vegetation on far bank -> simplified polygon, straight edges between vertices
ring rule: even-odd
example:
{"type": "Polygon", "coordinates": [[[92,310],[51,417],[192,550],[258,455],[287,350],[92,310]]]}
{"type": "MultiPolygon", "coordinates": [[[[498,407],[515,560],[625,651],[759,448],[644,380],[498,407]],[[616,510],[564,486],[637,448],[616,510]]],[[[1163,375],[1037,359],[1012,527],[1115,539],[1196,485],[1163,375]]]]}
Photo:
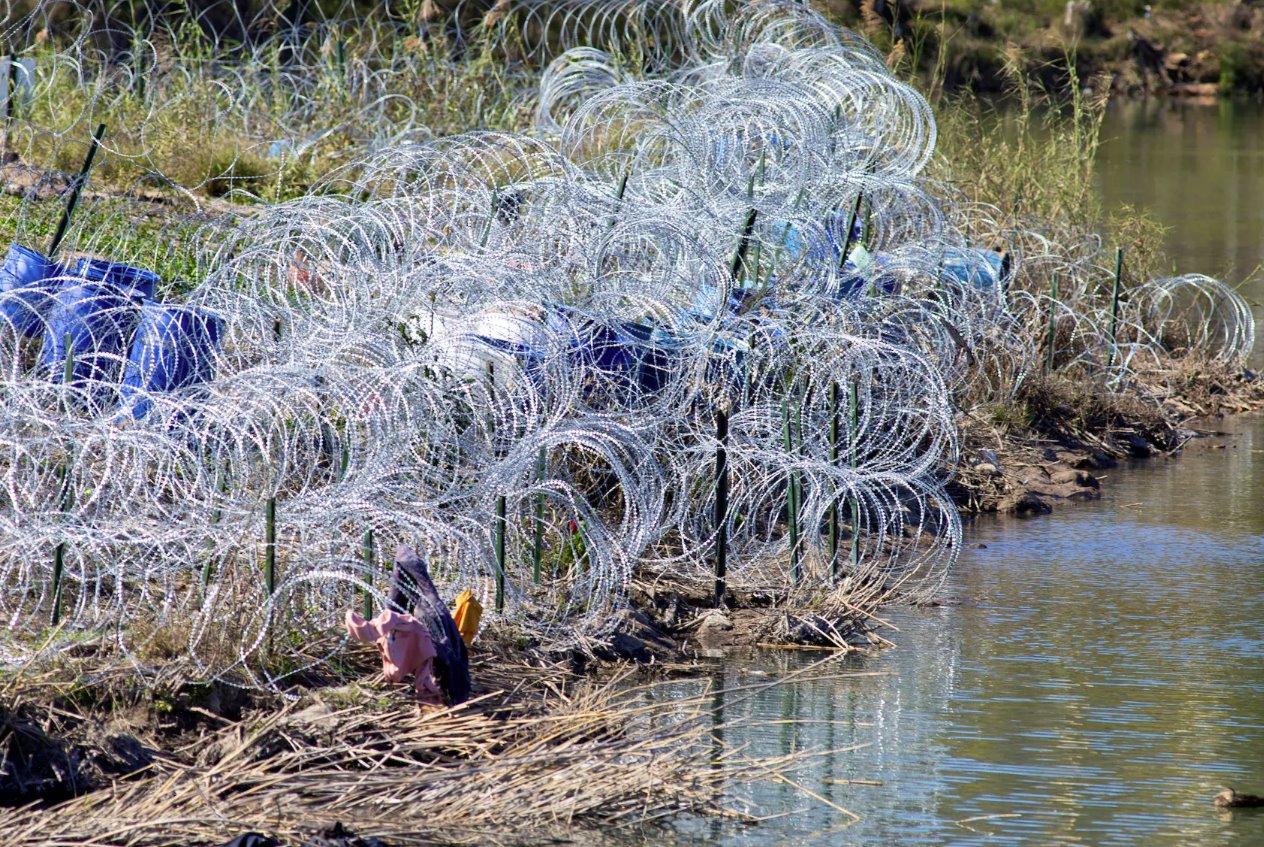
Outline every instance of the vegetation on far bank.
{"type": "Polygon", "coordinates": [[[915,61],[919,72],[930,85],[983,93],[1000,93],[1009,89],[1008,61],[1015,50],[1027,55],[1043,85],[1060,90],[1105,73],[1112,91],[1129,94],[1166,93],[1179,95],[1256,94],[1264,91],[1264,6],[1238,0],[1156,0],[1151,4],[1138,0],[856,0],[817,0],[818,5],[840,23],[865,31],[868,36],[889,48],[898,43],[915,61]]]}

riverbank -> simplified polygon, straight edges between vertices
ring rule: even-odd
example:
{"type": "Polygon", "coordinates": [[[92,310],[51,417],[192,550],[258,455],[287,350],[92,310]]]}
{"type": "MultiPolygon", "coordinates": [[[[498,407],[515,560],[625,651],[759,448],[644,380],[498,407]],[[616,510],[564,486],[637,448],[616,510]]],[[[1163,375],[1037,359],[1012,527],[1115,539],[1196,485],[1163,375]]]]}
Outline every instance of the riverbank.
{"type": "MultiPolygon", "coordinates": [[[[270,199],[238,195],[256,214],[155,211],[163,204],[118,193],[92,196],[64,253],[169,265],[148,309],[178,315],[202,308],[223,321],[223,341],[196,385],[153,387],[146,410],[121,420],[112,408],[117,379],[100,375],[79,392],[71,350],[54,370],[25,367],[58,332],[12,333],[5,434],[19,449],[2,496],[10,629],[4,734],[18,794],[45,805],[8,814],[28,842],[110,840],[115,832],[214,844],[227,823],[296,838],[330,807],[358,813],[352,827],[398,838],[476,839],[513,826],[507,810],[521,800],[533,839],[573,826],[644,826],[681,811],[724,815],[713,712],[701,704],[679,725],[600,686],[632,661],[646,677],[697,671],[695,659],[751,647],[832,657],[885,645],[884,603],[935,603],[964,546],[953,476],[967,510],[1090,496],[1113,450],[1171,450],[1181,439],[1177,406],[1236,380],[1254,339],[1249,307],[1233,288],[1207,277],[1161,275],[1155,229],[1108,228],[1128,257],[1104,247],[1089,190],[1095,106],[1038,144],[982,155],[981,134],[957,122],[952,147],[921,94],[887,71],[880,56],[792,4],[752,6],[712,46],[733,61],[665,54],[655,73],[687,58],[694,83],[648,84],[620,54],[571,53],[511,87],[539,98],[530,133],[516,99],[501,131],[481,131],[414,145],[382,111],[331,183],[281,182],[270,199]],[[475,646],[476,702],[418,715],[405,688],[383,685],[374,651],[349,644],[337,626],[347,608],[382,607],[393,549],[402,541],[430,561],[445,600],[467,588],[484,603],[489,624],[475,646]],[[763,42],[803,28],[818,44],[763,42]],[[858,95],[854,118],[837,107],[839,90],[858,95]]],[[[386,59],[426,73],[396,42],[330,43],[329,84],[358,68],[389,87],[386,59]]],[[[15,188],[14,240],[46,235],[68,182],[42,193],[15,188]]],[[[148,88],[103,74],[114,118],[169,107],[148,88]]],[[[199,71],[263,86],[274,63],[248,69],[189,61],[199,71]]],[[[32,123],[22,161],[55,161],[54,136],[32,123]]],[[[728,780],[778,773],[775,758],[752,763],[735,752],[728,780]]],[[[123,150],[111,178],[165,165],[123,150]]],[[[434,49],[432,60],[457,74],[475,63],[434,49]]],[[[128,350],[121,319],[109,341],[128,350]]],[[[485,56],[521,44],[487,41],[485,56]]],[[[313,175],[337,164],[311,157],[313,175]]]]}
{"type": "Polygon", "coordinates": [[[819,6],[838,22],[861,31],[890,50],[900,44],[899,55],[933,83],[949,91],[967,90],[982,94],[1009,92],[1015,84],[1014,63],[1026,64],[1031,79],[1055,92],[1105,79],[1115,94],[1211,98],[1228,95],[1255,95],[1264,90],[1264,10],[1257,3],[1219,1],[1170,4],[1141,4],[1031,0],[1003,4],[957,0],[903,0],[854,3],[849,0],[825,0],[819,6]]]}
{"type": "MultiPolygon", "coordinates": [[[[470,703],[446,710],[415,707],[410,686],[384,683],[376,650],[362,645],[344,647],[337,662],[275,694],[226,680],[208,684],[179,682],[194,670],[177,658],[145,669],[96,664],[90,643],[62,654],[56,667],[5,679],[0,741],[6,752],[0,795],[26,808],[0,810],[0,823],[13,845],[44,845],[61,840],[110,846],[124,829],[130,845],[218,844],[249,829],[295,844],[339,823],[388,844],[483,843],[494,833],[514,832],[504,843],[528,843],[584,829],[644,831],[681,814],[745,818],[723,802],[734,782],[767,779],[792,762],[716,752],[714,695],[672,700],[671,712],[647,705],[643,690],[703,671],[700,661],[747,651],[824,650],[829,657],[882,650],[900,636],[888,628],[879,607],[899,592],[852,587],[802,606],[787,592],[733,592],[722,612],[695,585],[639,583],[610,638],[558,650],[500,623],[486,629],[471,651],[475,689],[470,703]]],[[[970,448],[985,461],[961,467],[954,490],[968,512],[1044,513],[1059,505],[1101,496],[1095,472],[1114,466],[1115,458],[1166,455],[1198,431],[1176,418],[1110,419],[1110,427],[1073,428],[1064,415],[1042,418],[1041,426],[1002,436],[996,453],[970,448]]],[[[1261,405],[1259,380],[1245,379],[1202,394],[1200,412],[1221,414],[1261,405]]],[[[1171,400],[1170,412],[1198,401],[1192,393],[1171,400]]]]}
{"type": "MultiPolygon", "coordinates": [[[[699,672],[697,657],[740,646],[753,647],[781,621],[823,628],[799,641],[826,644],[830,658],[863,648],[843,642],[844,632],[871,646],[888,642],[851,620],[857,608],[831,626],[821,614],[798,616],[735,596],[734,626],[694,616],[684,595],[671,594],[681,628],[659,627],[662,595],[644,586],[636,595],[650,610],[628,609],[611,639],[559,650],[534,641],[512,626],[497,623],[484,630],[470,651],[474,687],[469,702],[453,707],[417,706],[411,685],[384,682],[377,648],[352,643],[339,652],[339,660],[294,680],[284,691],[263,691],[231,677],[208,683],[181,682],[197,672],[180,658],[144,667],[119,668],[87,644],[60,655],[55,666],[0,677],[0,799],[0,827],[11,847],[46,847],[51,844],[144,847],[217,845],[252,831],[287,844],[316,843],[337,847],[361,847],[355,835],[390,846],[427,844],[533,844],[600,832],[602,837],[653,834],[682,814],[753,825],[752,811],[732,801],[735,786],[766,780],[795,782],[786,775],[819,752],[755,755],[722,742],[724,730],[746,731],[713,711],[717,690],[685,696],[666,692],[673,679],[699,672]],[[352,832],[343,842],[328,834],[341,824],[352,832]]],[[[790,679],[761,679],[754,688],[776,688],[790,679]]]]}
{"type": "Polygon", "coordinates": [[[1188,364],[1176,366],[1182,376],[1164,389],[1136,387],[1133,393],[1113,394],[1088,392],[1065,378],[1033,375],[1000,419],[981,420],[976,417],[963,421],[967,447],[951,491],[964,513],[1008,513],[1024,516],[1048,513],[1061,504],[1101,498],[1103,489],[1097,473],[1116,467],[1123,460],[1168,457],[1178,453],[1189,440],[1215,432],[1215,418],[1264,409],[1264,383],[1254,371],[1204,362],[1201,368],[1188,364]]]}

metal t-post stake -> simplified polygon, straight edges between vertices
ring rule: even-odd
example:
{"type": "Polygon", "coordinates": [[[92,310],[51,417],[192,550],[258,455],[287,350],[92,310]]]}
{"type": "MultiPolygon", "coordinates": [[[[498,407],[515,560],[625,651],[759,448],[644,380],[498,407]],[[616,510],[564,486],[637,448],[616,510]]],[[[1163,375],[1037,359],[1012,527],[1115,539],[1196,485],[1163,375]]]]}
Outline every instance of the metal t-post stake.
{"type": "Polygon", "coordinates": [[[1056,309],[1058,294],[1058,273],[1055,269],[1052,275],[1049,311],[1048,316],[1048,336],[1045,369],[1046,374],[1052,373],[1054,365],[1054,360],[1056,337],[1056,309]]]}
{"type": "MultiPolygon", "coordinates": [[[[837,466],[839,451],[839,387],[836,381],[831,381],[829,393],[829,413],[830,417],[829,436],[829,460],[831,467],[837,466]]],[[[831,501],[829,512],[829,552],[833,584],[838,583],[841,568],[838,556],[840,530],[839,523],[839,507],[838,498],[834,497],[831,501]]]]}
{"type": "MultiPolygon", "coordinates": [[[[854,472],[857,468],[858,462],[857,458],[858,402],[857,385],[853,380],[849,386],[849,453],[850,467],[854,472]]],[[[859,561],[859,505],[857,496],[853,493],[850,499],[852,528],[851,534],[850,555],[851,573],[855,574],[857,570],[859,561]]]]}
{"type": "Polygon", "coordinates": [[[83,166],[71,185],[68,199],[49,246],[47,253],[49,260],[53,259],[65,236],[83,188],[86,182],[102,138],[106,130],[105,124],[101,123],[98,127],[91,141],[83,166]]]}
{"type": "Polygon", "coordinates": [[[374,533],[372,528],[367,528],[363,534],[361,546],[361,557],[365,567],[365,586],[362,592],[363,616],[367,619],[372,617],[373,607],[371,590],[373,582],[376,556],[375,549],[374,533]]]}
{"type": "Polygon", "coordinates": [[[729,477],[727,448],[729,424],[728,410],[720,406],[715,413],[717,443],[715,469],[715,481],[714,520],[715,534],[714,608],[722,608],[726,592],[727,568],[727,521],[729,490],[729,477]]]}
{"type": "Polygon", "coordinates": [[[1122,248],[1116,247],[1116,262],[1111,306],[1110,343],[1107,366],[1108,372],[1113,366],[1117,348],[1117,329],[1118,307],[1120,294],[1123,256],[1122,248]]]}
{"type": "MultiPolygon", "coordinates": [[[[541,580],[541,567],[543,547],[545,497],[542,491],[536,494],[535,511],[535,520],[533,546],[533,581],[537,586],[541,580]]],[[[536,471],[537,483],[543,483],[547,467],[547,449],[542,447],[538,452],[536,471]]]]}
{"type": "MultiPolygon", "coordinates": [[[[59,541],[54,548],[53,567],[53,591],[51,617],[51,623],[54,627],[60,624],[64,573],[65,541],[59,541]]],[[[72,457],[68,455],[61,468],[59,474],[59,508],[64,517],[72,507],[72,486],[71,471],[72,457]]],[[[67,332],[64,337],[65,358],[63,376],[63,388],[69,393],[73,379],[74,365],[74,343],[72,334],[67,332]]],[[[71,405],[67,394],[67,411],[71,405]]]]}

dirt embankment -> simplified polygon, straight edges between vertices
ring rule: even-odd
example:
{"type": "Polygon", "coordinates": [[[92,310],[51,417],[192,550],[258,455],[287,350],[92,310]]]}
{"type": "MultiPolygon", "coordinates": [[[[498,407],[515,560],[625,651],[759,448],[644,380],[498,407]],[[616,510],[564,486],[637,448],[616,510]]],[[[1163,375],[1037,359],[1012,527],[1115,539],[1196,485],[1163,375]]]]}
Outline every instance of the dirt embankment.
{"type": "Polygon", "coordinates": [[[1116,93],[1206,97],[1264,91],[1264,4],[1256,0],[1212,0],[1175,4],[1118,3],[1113,0],[1018,0],[1006,3],[936,2],[924,0],[819,0],[818,6],[835,20],[862,31],[888,50],[900,43],[899,54],[917,63],[919,72],[950,90],[968,89],[981,93],[996,93],[1012,89],[1013,75],[1007,67],[1015,56],[1023,56],[1027,72],[1052,90],[1064,89],[1071,82],[1067,70],[1069,55],[1081,85],[1100,72],[1109,74],[1116,93]]]}
{"type": "Polygon", "coordinates": [[[1264,381],[1251,370],[1204,364],[1201,369],[1187,363],[1179,373],[1170,374],[1165,387],[1137,386],[1129,393],[1114,396],[1089,393],[1065,379],[1031,378],[1015,400],[1024,427],[1000,426],[993,421],[964,420],[965,456],[950,490],[964,514],[1010,513],[1022,516],[1048,513],[1061,504],[1102,497],[1098,472],[1114,467],[1122,460],[1174,455],[1191,439],[1208,434],[1207,419],[1264,409],[1264,381]]]}

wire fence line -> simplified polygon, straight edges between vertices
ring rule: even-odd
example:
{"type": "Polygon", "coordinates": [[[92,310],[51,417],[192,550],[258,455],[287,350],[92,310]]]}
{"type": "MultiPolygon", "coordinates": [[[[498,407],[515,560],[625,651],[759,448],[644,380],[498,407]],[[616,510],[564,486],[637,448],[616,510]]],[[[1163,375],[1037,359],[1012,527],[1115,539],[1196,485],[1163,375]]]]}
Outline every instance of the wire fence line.
{"type": "MultiPolygon", "coordinates": [[[[1062,366],[1119,385],[1180,354],[1241,362],[1255,343],[1250,308],[1222,282],[1195,275],[1132,285],[1124,302],[1101,292],[1112,274],[1100,243],[1061,244],[990,221],[988,210],[954,203],[924,177],[937,134],[926,99],[892,75],[871,45],[795,2],[532,2],[513,3],[489,31],[542,65],[528,132],[480,131],[436,138],[370,93],[408,58],[383,36],[376,64],[344,62],[342,88],[384,108],[350,111],[361,138],[352,157],[295,198],[234,215],[193,214],[163,225],[141,254],[118,251],[131,205],[95,198],[58,256],[13,248],[0,277],[0,656],[15,664],[94,640],[111,643],[124,661],[186,656],[205,674],[271,687],[331,657],[303,651],[350,606],[384,602],[389,551],[400,541],[422,550],[442,587],[474,589],[490,613],[558,643],[607,630],[635,575],[706,584],[715,575],[717,451],[727,455],[726,580],[737,587],[815,592],[877,584],[913,600],[933,597],[960,550],[961,521],[944,486],[959,458],[958,410],[1010,397],[1043,360],[1046,321],[1062,366]],[[188,273],[179,286],[91,256],[135,261],[160,255],[188,273]],[[1054,268],[1062,288],[1046,296],[1016,281],[1054,268]]],[[[238,61],[174,64],[163,72],[200,78],[212,64],[224,113],[250,113],[255,98],[280,98],[283,124],[317,124],[328,52],[280,54],[277,40],[260,42],[238,61]]],[[[71,124],[40,124],[37,105],[14,117],[26,163],[41,140],[68,135],[109,98],[140,98],[159,137],[174,110],[134,64],[101,61],[86,35],[33,73],[31,104],[52,95],[51,80],[72,72],[94,93],[71,124]]],[[[18,236],[34,234],[42,171],[13,210],[18,236]]],[[[105,145],[105,160],[144,157],[105,145]]]]}

